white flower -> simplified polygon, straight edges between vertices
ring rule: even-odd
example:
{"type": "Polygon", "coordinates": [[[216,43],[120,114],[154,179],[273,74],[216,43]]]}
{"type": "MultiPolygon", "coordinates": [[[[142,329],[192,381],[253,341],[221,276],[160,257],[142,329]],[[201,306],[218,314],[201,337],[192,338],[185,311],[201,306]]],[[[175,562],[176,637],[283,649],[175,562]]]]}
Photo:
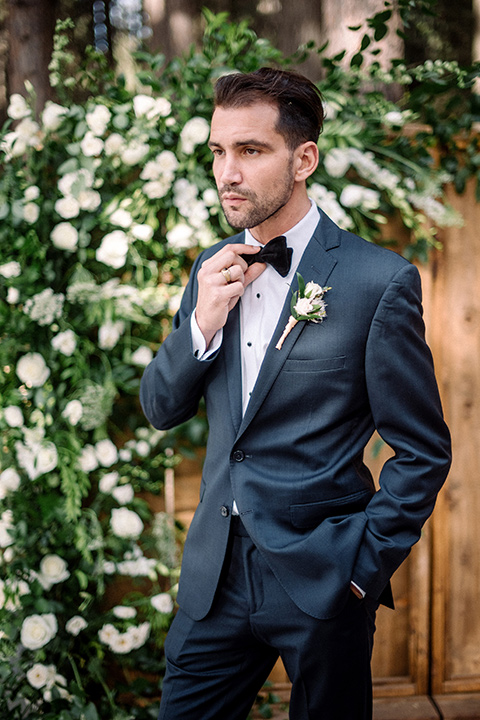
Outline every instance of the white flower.
{"type": "Polygon", "coordinates": [[[146,440],[139,440],[135,445],[135,449],[138,455],[142,457],[146,457],[150,454],[151,448],[149,444],[146,440]]]}
{"type": "Polygon", "coordinates": [[[125,264],[128,251],[128,239],[124,231],[120,230],[116,230],[103,237],[100,247],[96,250],[96,260],[116,269],[122,268],[125,264]]]}
{"type": "Polygon", "coordinates": [[[47,366],[41,354],[35,352],[31,352],[21,357],[18,362],[16,368],[16,372],[20,380],[28,387],[42,387],[50,375],[50,370],[47,366]]]}
{"type": "Polygon", "coordinates": [[[83,408],[82,403],[78,400],[73,400],[68,402],[65,408],[62,413],[62,415],[72,426],[76,426],[80,420],[82,416],[83,412],[83,408]]]}
{"type": "Polygon", "coordinates": [[[194,231],[190,226],[185,223],[178,223],[174,228],[166,233],[166,237],[168,242],[171,247],[178,250],[191,248],[195,244],[194,231]]]}
{"type": "Polygon", "coordinates": [[[30,202],[35,200],[39,198],[40,194],[40,190],[38,186],[34,185],[33,185],[26,188],[24,194],[24,198],[26,202],[30,202]]]}
{"type": "Polygon", "coordinates": [[[23,414],[21,410],[18,406],[7,406],[4,410],[4,417],[7,424],[11,427],[23,427],[24,421],[23,414]]]}
{"type": "Polygon", "coordinates": [[[56,213],[65,219],[70,219],[78,216],[80,210],[80,206],[77,200],[73,196],[69,196],[60,199],[55,202],[55,209],[56,213]]]}
{"type": "Polygon", "coordinates": [[[79,633],[89,625],[84,618],[80,616],[76,615],[68,620],[65,626],[65,630],[69,633],[74,636],[78,636],[79,633]]]}
{"type": "Polygon", "coordinates": [[[150,623],[146,622],[142,622],[140,626],[131,626],[125,634],[131,639],[132,649],[137,649],[143,646],[148,638],[150,631],[150,623]]]}
{"type": "Polygon", "coordinates": [[[20,293],[18,289],[13,287],[9,287],[7,293],[7,302],[10,304],[17,304],[20,298],[20,293]]]}
{"type": "Polygon", "coordinates": [[[140,117],[147,114],[151,110],[155,103],[155,99],[153,97],[143,94],[138,94],[133,99],[133,104],[134,110],[136,117],[140,117]]]}
{"type": "Polygon", "coordinates": [[[110,643],[110,647],[112,651],[118,654],[126,654],[130,652],[134,649],[134,642],[132,637],[127,633],[121,633],[117,632],[111,639],[110,643]]]}
{"type": "Polygon", "coordinates": [[[137,513],[126,508],[122,507],[123,508],[113,508],[111,515],[110,524],[113,532],[117,537],[136,539],[140,536],[143,530],[143,522],[137,513]]]}
{"type": "Polygon", "coordinates": [[[42,114],[42,123],[45,130],[50,131],[56,131],[62,124],[64,116],[68,113],[68,109],[50,101],[48,101],[42,114]]]}
{"type": "Polygon", "coordinates": [[[41,663],[36,663],[27,671],[26,675],[27,679],[31,686],[37,689],[53,684],[53,680],[56,673],[56,667],[52,665],[47,666],[41,663]]]}
{"type": "Polygon", "coordinates": [[[131,233],[135,238],[144,242],[147,242],[152,239],[154,232],[153,228],[147,224],[134,224],[131,229],[131,233]]]}
{"type": "Polygon", "coordinates": [[[149,347],[145,346],[141,346],[132,354],[131,359],[132,363],[141,367],[146,367],[150,363],[153,358],[153,351],[149,347]]]}
{"type": "Polygon", "coordinates": [[[195,146],[206,141],[209,135],[209,124],[204,118],[198,117],[193,117],[184,126],[180,134],[180,141],[183,152],[190,155],[194,150],[195,146]]]}
{"type": "Polygon", "coordinates": [[[21,268],[20,264],[16,261],[11,261],[0,266],[0,275],[6,278],[16,277],[20,276],[21,272],[21,268]]]}
{"type": "Polygon", "coordinates": [[[134,495],[134,491],[132,485],[128,484],[116,486],[111,490],[111,494],[120,505],[124,505],[130,503],[133,499],[134,495]]]}
{"type": "Polygon", "coordinates": [[[91,445],[86,445],[82,450],[79,460],[79,464],[82,471],[86,473],[91,472],[98,468],[98,460],[95,452],[95,448],[91,445]]]}
{"type": "Polygon", "coordinates": [[[351,164],[350,149],[332,148],[325,156],[323,165],[324,164],[325,169],[330,176],[335,178],[344,176],[351,164]]]}
{"type": "Polygon", "coordinates": [[[61,222],[54,227],[50,235],[51,240],[53,245],[59,249],[70,251],[74,251],[77,247],[78,241],[78,231],[70,222],[61,222]]]}
{"type": "Polygon", "coordinates": [[[121,619],[133,619],[137,614],[136,608],[125,606],[115,606],[112,611],[115,616],[121,619]]]}
{"type": "Polygon", "coordinates": [[[81,168],[78,170],[67,173],[58,180],[57,186],[59,190],[65,197],[72,196],[78,199],[78,195],[82,190],[91,189],[94,182],[94,173],[86,168],[81,168]]]}
{"type": "Polygon", "coordinates": [[[98,634],[100,641],[105,644],[110,645],[115,637],[120,633],[111,623],[107,623],[99,630],[98,634]]]}
{"type": "Polygon", "coordinates": [[[15,120],[20,119],[27,117],[31,115],[31,110],[28,106],[24,97],[17,93],[11,94],[9,105],[7,109],[7,113],[9,117],[15,120]]]}
{"type": "Polygon", "coordinates": [[[172,612],[174,605],[172,597],[167,593],[161,593],[151,597],[150,600],[151,604],[154,608],[156,610],[161,613],[168,614],[172,612]]]}
{"type": "Polygon", "coordinates": [[[132,224],[133,220],[131,214],[126,210],[122,208],[118,208],[117,210],[113,212],[109,219],[110,223],[117,226],[124,228],[129,228],[132,224]]]}
{"type": "Polygon", "coordinates": [[[21,644],[28,649],[35,650],[45,646],[56,635],[58,628],[57,620],[51,612],[46,614],[35,614],[27,617],[23,622],[21,630],[21,644]]]}
{"type": "Polygon", "coordinates": [[[99,488],[100,492],[107,494],[111,492],[113,488],[117,485],[119,478],[118,472],[114,471],[104,475],[99,482],[99,488]]]}
{"type": "Polygon", "coordinates": [[[134,111],[137,118],[145,116],[147,119],[152,120],[158,117],[167,117],[171,111],[171,104],[166,98],[155,98],[143,94],[139,94],[134,97],[133,101],[134,111]]]}
{"type": "Polygon", "coordinates": [[[85,189],[78,192],[77,200],[82,210],[92,211],[98,208],[101,203],[101,196],[99,192],[95,190],[89,189],[85,189]]]}
{"type": "Polygon", "coordinates": [[[103,135],[111,118],[111,111],[104,105],[96,105],[92,111],[86,113],[85,119],[90,130],[94,135],[99,136],[103,135]]]}
{"type": "Polygon", "coordinates": [[[98,339],[99,347],[103,349],[112,349],[117,343],[125,329],[125,324],[123,321],[109,322],[104,323],[99,329],[98,334],[98,339]]]}
{"type": "Polygon", "coordinates": [[[219,204],[218,198],[218,194],[213,188],[209,188],[203,192],[203,201],[207,207],[213,207],[219,204]]]}
{"type": "Polygon", "coordinates": [[[324,294],[324,288],[318,284],[312,281],[308,281],[305,287],[305,296],[313,299],[318,297],[322,298],[324,294]]]}
{"type": "Polygon", "coordinates": [[[51,288],[48,288],[30,298],[24,305],[24,311],[31,319],[36,321],[40,325],[50,325],[61,316],[63,310],[64,294],[55,294],[51,288]]]}
{"type": "Polygon", "coordinates": [[[6,548],[13,544],[14,540],[9,530],[13,528],[13,516],[11,510],[6,510],[1,514],[0,519],[0,548],[6,548]]]}
{"type": "Polygon", "coordinates": [[[404,125],[405,121],[403,113],[400,111],[390,111],[384,116],[384,120],[386,124],[393,126],[400,127],[404,125]]]}
{"type": "Polygon", "coordinates": [[[296,312],[300,315],[307,315],[313,311],[313,305],[312,301],[308,298],[304,297],[305,298],[301,298],[296,302],[295,307],[296,312]]]}
{"type": "Polygon", "coordinates": [[[23,207],[23,216],[25,221],[31,224],[35,223],[38,219],[40,212],[40,207],[36,203],[32,202],[27,202],[23,207]]]}
{"type": "Polygon", "coordinates": [[[334,222],[344,229],[348,229],[352,227],[353,223],[352,219],[348,216],[343,208],[339,203],[336,195],[333,191],[329,190],[324,186],[314,182],[309,189],[309,195],[324,211],[334,222]]]}
{"type": "Polygon", "coordinates": [[[361,207],[365,210],[370,210],[378,208],[380,203],[380,195],[378,191],[355,184],[348,184],[342,191],[340,198],[341,204],[346,207],[361,207]]]}
{"type": "Polygon", "coordinates": [[[19,475],[14,468],[6,468],[0,475],[0,499],[4,499],[9,492],[15,492],[20,485],[21,480],[19,475]]]}
{"type": "Polygon", "coordinates": [[[125,145],[123,137],[118,133],[112,133],[105,141],[105,152],[107,156],[120,153],[119,152],[123,149],[125,145]]]}
{"type": "Polygon", "coordinates": [[[95,136],[92,131],[88,131],[85,135],[80,144],[81,152],[87,157],[92,157],[100,155],[103,149],[104,145],[103,140],[95,136]]]}
{"type": "Polygon", "coordinates": [[[126,165],[132,166],[140,163],[149,152],[149,145],[137,141],[134,141],[120,150],[120,156],[122,161],[126,165]]]}
{"type": "Polygon", "coordinates": [[[55,584],[61,583],[70,577],[70,573],[67,568],[67,564],[65,560],[56,554],[50,554],[43,557],[40,566],[40,572],[37,577],[42,586],[46,590],[48,590],[55,584]]]}
{"type": "Polygon", "coordinates": [[[75,350],[77,345],[76,336],[73,330],[69,329],[65,331],[60,333],[52,338],[51,343],[54,349],[59,351],[66,356],[71,356],[75,350]]]}
{"type": "Polygon", "coordinates": [[[170,189],[171,185],[171,179],[167,176],[160,179],[148,181],[144,184],[143,189],[144,194],[150,199],[158,199],[162,198],[167,194],[170,189]]]}
{"type": "Polygon", "coordinates": [[[56,447],[52,441],[41,445],[36,454],[35,461],[35,476],[32,480],[41,475],[49,472],[56,468],[58,463],[58,453],[56,447]]]}
{"type": "Polygon", "coordinates": [[[96,443],[95,448],[95,453],[99,463],[104,467],[109,467],[115,463],[118,459],[118,451],[116,447],[112,441],[107,438],[96,443]]]}

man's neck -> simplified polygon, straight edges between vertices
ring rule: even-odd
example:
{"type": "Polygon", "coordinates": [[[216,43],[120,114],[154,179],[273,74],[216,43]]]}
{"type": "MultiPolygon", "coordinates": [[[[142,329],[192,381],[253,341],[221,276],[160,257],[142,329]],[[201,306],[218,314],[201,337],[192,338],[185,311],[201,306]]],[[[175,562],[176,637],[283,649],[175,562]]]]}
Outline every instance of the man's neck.
{"type": "Polygon", "coordinates": [[[297,201],[292,203],[293,195],[287,205],[282,208],[276,214],[259,225],[250,229],[251,234],[260,244],[265,244],[273,238],[284,234],[301,221],[309,211],[311,206],[306,190],[300,197],[294,199],[297,201]]]}

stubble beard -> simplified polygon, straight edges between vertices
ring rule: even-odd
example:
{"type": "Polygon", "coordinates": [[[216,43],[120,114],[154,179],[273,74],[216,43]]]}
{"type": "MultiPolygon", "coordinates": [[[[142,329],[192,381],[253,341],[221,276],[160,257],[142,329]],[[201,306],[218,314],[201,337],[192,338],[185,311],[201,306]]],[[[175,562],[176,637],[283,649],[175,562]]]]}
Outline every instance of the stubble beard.
{"type": "Polygon", "coordinates": [[[275,193],[265,197],[260,197],[254,192],[250,190],[239,190],[234,186],[224,185],[219,192],[220,200],[224,214],[228,222],[233,228],[240,229],[250,229],[256,227],[272,217],[280,211],[289,201],[293,193],[294,183],[293,162],[287,170],[286,176],[281,185],[275,193]],[[222,198],[225,193],[233,193],[247,200],[251,203],[250,209],[244,209],[235,210],[230,207],[225,207],[222,198]]]}

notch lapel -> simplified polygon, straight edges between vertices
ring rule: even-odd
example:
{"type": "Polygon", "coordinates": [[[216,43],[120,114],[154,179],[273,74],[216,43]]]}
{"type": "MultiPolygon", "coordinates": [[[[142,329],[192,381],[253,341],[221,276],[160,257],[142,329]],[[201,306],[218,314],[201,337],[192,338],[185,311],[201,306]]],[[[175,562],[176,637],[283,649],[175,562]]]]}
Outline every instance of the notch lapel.
{"type": "MultiPolygon", "coordinates": [[[[298,322],[286,338],[280,351],[274,348],[279,339],[289,318],[292,293],[298,290],[298,281],[295,275],[278,322],[267,350],[245,414],[243,418],[238,432],[237,439],[246,429],[259,409],[304,328],[306,323],[302,321],[298,322]]],[[[297,271],[306,281],[313,281],[324,287],[337,261],[326,251],[339,244],[338,235],[340,230],[321,212],[321,220],[300,261],[297,271]],[[320,239],[320,227],[323,235],[326,229],[330,243],[324,245],[320,239]],[[336,232],[334,237],[332,233],[333,227],[336,232]]]]}

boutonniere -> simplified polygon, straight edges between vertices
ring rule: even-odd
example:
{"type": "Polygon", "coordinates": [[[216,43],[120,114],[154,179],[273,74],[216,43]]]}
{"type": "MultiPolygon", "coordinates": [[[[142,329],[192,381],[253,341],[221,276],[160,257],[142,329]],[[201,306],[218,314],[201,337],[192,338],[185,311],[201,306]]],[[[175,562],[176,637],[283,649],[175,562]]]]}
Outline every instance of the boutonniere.
{"type": "Polygon", "coordinates": [[[322,321],[326,316],[326,304],[323,298],[325,294],[332,287],[323,287],[311,281],[306,283],[301,275],[297,272],[298,286],[298,291],[294,292],[291,303],[291,314],[283,332],[281,337],[275,347],[280,350],[287,336],[299,321],[309,321],[317,323],[322,321]]]}

